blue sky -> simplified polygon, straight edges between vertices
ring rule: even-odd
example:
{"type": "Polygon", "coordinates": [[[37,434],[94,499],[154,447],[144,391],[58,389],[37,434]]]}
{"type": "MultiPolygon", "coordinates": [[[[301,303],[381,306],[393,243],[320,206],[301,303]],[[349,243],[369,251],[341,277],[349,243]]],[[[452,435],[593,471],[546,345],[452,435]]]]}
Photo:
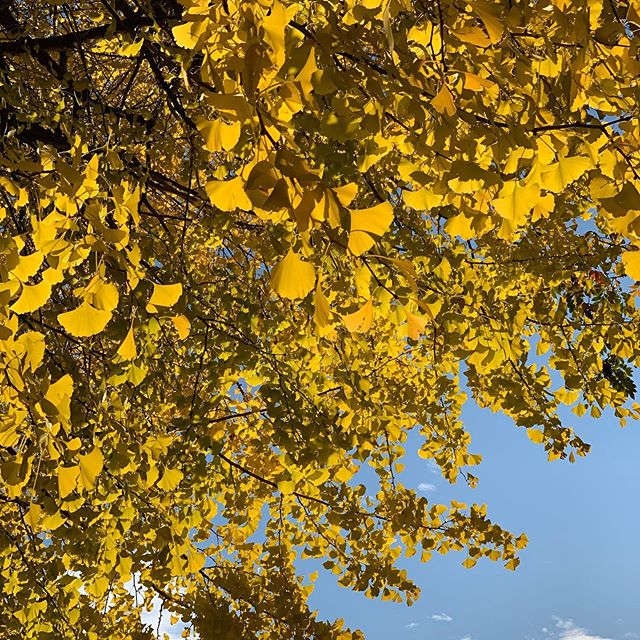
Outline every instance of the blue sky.
{"type": "MultiPolygon", "coordinates": [[[[405,560],[405,565],[422,590],[422,597],[413,607],[371,600],[337,587],[332,575],[321,575],[311,602],[323,618],[343,617],[350,626],[362,629],[369,640],[640,640],[640,462],[640,425],[632,423],[622,430],[607,414],[597,421],[567,414],[568,422],[593,446],[589,455],[572,464],[563,461],[547,462],[543,449],[528,440],[525,430],[516,428],[508,418],[478,408],[470,402],[464,413],[464,421],[473,437],[472,451],[483,455],[483,463],[473,471],[481,479],[476,490],[449,484],[412,451],[407,457],[404,482],[443,503],[452,498],[488,503],[490,516],[515,533],[525,531],[530,541],[517,572],[509,572],[498,563],[483,560],[471,570],[462,568],[463,554],[450,554],[423,565],[414,558],[405,560]]],[[[417,450],[417,439],[409,449],[417,450]]]]}

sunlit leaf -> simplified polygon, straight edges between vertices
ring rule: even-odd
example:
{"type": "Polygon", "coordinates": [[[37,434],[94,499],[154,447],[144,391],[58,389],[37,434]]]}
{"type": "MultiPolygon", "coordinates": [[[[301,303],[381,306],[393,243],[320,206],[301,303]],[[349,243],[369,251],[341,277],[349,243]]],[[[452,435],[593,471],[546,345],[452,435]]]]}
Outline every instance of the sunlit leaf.
{"type": "Polygon", "coordinates": [[[371,328],[373,321],[373,304],[370,298],[361,308],[354,312],[343,316],[342,319],[347,329],[351,332],[366,332],[371,328]]]}
{"type": "Polygon", "coordinates": [[[23,285],[20,297],[11,305],[10,310],[18,314],[28,313],[33,312],[45,305],[51,294],[51,284],[43,280],[39,283],[34,285],[23,285]]]}
{"type": "Polygon", "coordinates": [[[350,209],[351,219],[348,248],[354,255],[358,256],[370,249],[374,244],[377,237],[384,235],[389,229],[394,218],[392,206],[387,202],[383,202],[373,207],[358,210],[350,209]]]}
{"type": "Polygon", "coordinates": [[[148,303],[147,308],[149,310],[158,307],[166,307],[166,308],[174,306],[178,301],[183,291],[182,283],[168,284],[162,284],[154,283],[153,287],[153,291],[148,303]]]}
{"type": "Polygon", "coordinates": [[[302,260],[299,255],[290,249],[285,257],[274,269],[271,276],[271,286],[280,296],[290,299],[304,298],[313,288],[316,280],[314,267],[310,262],[302,260]]]}
{"type": "Polygon", "coordinates": [[[97,477],[102,470],[104,461],[102,454],[99,448],[95,447],[88,454],[79,456],[79,483],[84,489],[91,490],[97,477]]]}
{"type": "Polygon", "coordinates": [[[73,310],[58,315],[58,321],[66,331],[72,335],[80,337],[91,336],[101,332],[112,317],[112,312],[97,309],[88,303],[84,301],[80,306],[73,310]]]}

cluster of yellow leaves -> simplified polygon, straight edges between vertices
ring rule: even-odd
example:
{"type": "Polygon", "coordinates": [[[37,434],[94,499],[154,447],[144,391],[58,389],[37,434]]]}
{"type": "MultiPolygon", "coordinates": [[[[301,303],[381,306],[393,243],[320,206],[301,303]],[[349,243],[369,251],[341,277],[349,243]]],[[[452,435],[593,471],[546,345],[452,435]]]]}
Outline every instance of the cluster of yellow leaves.
{"type": "Polygon", "coordinates": [[[489,520],[485,505],[435,504],[403,486],[402,463],[409,430],[422,434],[421,456],[437,465],[447,480],[478,481],[466,468],[480,464],[460,417],[469,395],[481,406],[505,413],[554,459],[587,454],[588,446],[557,414],[564,405],[578,417],[612,411],[622,423],[640,417],[631,368],[639,362],[640,192],[637,94],[640,10],[634,3],[572,0],[440,2],[418,6],[406,0],[223,0],[76,2],[72,15],[50,0],[25,0],[6,9],[0,39],[2,86],[0,167],[0,510],[4,524],[0,536],[0,636],[29,638],[150,639],[156,634],[140,618],[156,596],[193,637],[357,640],[342,620],[321,622],[306,603],[315,576],[299,576],[298,556],[317,558],[345,586],[382,599],[415,601],[419,591],[398,563],[399,557],[467,550],[466,568],[485,556],[515,570],[526,536],[515,536],[489,520]],[[361,484],[359,469],[374,468],[376,483],[361,484]]]}

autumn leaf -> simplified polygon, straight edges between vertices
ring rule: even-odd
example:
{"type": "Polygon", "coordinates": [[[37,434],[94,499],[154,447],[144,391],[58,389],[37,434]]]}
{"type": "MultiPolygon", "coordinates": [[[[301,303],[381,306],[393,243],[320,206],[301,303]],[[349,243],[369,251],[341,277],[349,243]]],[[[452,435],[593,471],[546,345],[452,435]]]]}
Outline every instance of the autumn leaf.
{"type": "Polygon", "coordinates": [[[42,264],[44,259],[44,254],[40,251],[36,251],[28,255],[20,256],[18,263],[11,271],[11,274],[22,282],[26,282],[31,277],[35,275],[42,264]]]}
{"type": "Polygon", "coordinates": [[[436,111],[441,114],[445,114],[452,117],[456,112],[456,108],[451,90],[450,90],[444,83],[438,92],[431,102],[436,111]]]}
{"type": "Polygon", "coordinates": [[[309,262],[303,260],[291,248],[285,257],[274,269],[271,276],[271,286],[280,296],[290,299],[295,299],[304,298],[313,289],[316,279],[314,266],[309,262]]]}
{"type": "Polygon", "coordinates": [[[76,489],[79,477],[80,477],[80,468],[77,466],[68,467],[60,466],[57,468],[58,486],[58,491],[61,499],[65,498],[76,489]]]}
{"type": "Polygon", "coordinates": [[[137,351],[133,329],[133,326],[131,326],[125,338],[118,348],[117,353],[123,360],[131,360],[135,359],[137,355],[137,351]]]}
{"type": "Polygon", "coordinates": [[[177,45],[185,49],[192,49],[197,45],[202,27],[204,26],[203,22],[199,22],[193,21],[174,26],[172,30],[173,37],[177,45]]]}
{"type": "Polygon", "coordinates": [[[252,210],[253,206],[244,189],[244,183],[240,177],[236,177],[226,181],[210,181],[205,185],[205,189],[210,201],[214,206],[223,211],[230,212],[237,209],[252,210]]]}
{"type": "Polygon", "coordinates": [[[202,135],[205,141],[205,148],[212,152],[233,150],[239,139],[241,131],[241,124],[238,122],[230,123],[226,123],[220,120],[211,121],[201,120],[198,124],[198,129],[202,135]]]}
{"type": "Polygon", "coordinates": [[[535,443],[539,444],[543,443],[545,439],[543,432],[537,429],[533,428],[527,429],[527,434],[530,440],[535,443]]]}
{"type": "Polygon", "coordinates": [[[640,281],[640,251],[629,251],[622,254],[622,262],[624,266],[625,273],[636,281],[640,281]]]}
{"type": "Polygon", "coordinates": [[[442,196],[434,193],[427,188],[423,187],[416,191],[403,191],[403,198],[406,204],[415,209],[427,211],[441,204],[443,199],[442,196]]]}
{"type": "Polygon", "coordinates": [[[525,223],[528,215],[536,204],[539,198],[539,188],[535,184],[523,186],[517,181],[512,181],[505,184],[501,190],[498,198],[492,201],[493,206],[500,216],[510,223],[511,227],[514,229],[525,223]]]}
{"type": "Polygon", "coordinates": [[[373,321],[373,304],[370,298],[360,309],[350,314],[344,315],[342,318],[345,325],[348,330],[353,333],[360,332],[366,332],[371,328],[373,321]]]}
{"type": "Polygon", "coordinates": [[[185,316],[182,315],[172,316],[172,321],[178,332],[180,339],[183,340],[187,338],[189,334],[190,330],[190,324],[189,319],[185,316]]]}
{"type": "Polygon", "coordinates": [[[383,202],[373,207],[358,210],[350,209],[351,221],[348,248],[354,255],[358,256],[370,249],[374,244],[376,238],[385,234],[389,229],[393,220],[393,210],[391,206],[388,202],[383,202]]]}
{"type": "Polygon", "coordinates": [[[101,451],[98,447],[94,447],[88,454],[79,456],[79,483],[84,489],[88,490],[92,489],[96,479],[102,470],[104,461],[101,451]]]}
{"type": "Polygon", "coordinates": [[[177,303],[183,292],[183,288],[181,283],[169,284],[162,284],[154,283],[152,294],[147,305],[147,310],[151,312],[156,312],[159,307],[168,308],[172,307],[177,303]]]}
{"type": "Polygon", "coordinates": [[[39,283],[34,285],[23,285],[20,297],[11,305],[10,310],[19,314],[34,312],[45,304],[51,295],[51,284],[43,280],[39,283]]]}
{"type": "Polygon", "coordinates": [[[319,327],[323,328],[329,325],[331,321],[331,311],[329,303],[320,286],[318,281],[314,296],[314,321],[319,327]]]}
{"type": "Polygon", "coordinates": [[[427,319],[418,315],[408,312],[407,315],[407,336],[414,340],[418,340],[425,329],[427,323],[427,319]]]}
{"type": "Polygon", "coordinates": [[[108,283],[98,277],[95,282],[85,293],[88,302],[97,309],[108,311],[113,311],[117,306],[119,299],[119,293],[117,287],[112,283],[108,283]]]}
{"type": "Polygon", "coordinates": [[[100,333],[105,327],[113,315],[110,311],[99,310],[85,301],[80,306],[71,311],[65,312],[58,315],[58,321],[67,332],[74,336],[83,337],[91,336],[100,333]]]}
{"type": "Polygon", "coordinates": [[[556,162],[543,169],[541,173],[542,181],[542,185],[548,190],[555,193],[561,192],[569,185],[580,177],[589,169],[593,167],[592,159],[582,156],[573,156],[569,157],[562,157],[556,162]]]}
{"type": "Polygon", "coordinates": [[[158,486],[164,491],[171,491],[175,489],[179,484],[183,478],[183,474],[180,470],[176,469],[165,469],[164,473],[158,482],[158,486]]]}

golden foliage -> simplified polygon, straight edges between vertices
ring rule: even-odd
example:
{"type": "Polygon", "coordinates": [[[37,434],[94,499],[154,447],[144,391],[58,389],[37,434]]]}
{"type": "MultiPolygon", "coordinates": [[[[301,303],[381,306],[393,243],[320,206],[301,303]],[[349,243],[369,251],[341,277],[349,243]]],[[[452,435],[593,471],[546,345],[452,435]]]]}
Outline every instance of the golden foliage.
{"type": "Polygon", "coordinates": [[[419,591],[397,562],[400,556],[466,549],[466,568],[485,556],[515,570],[526,536],[516,537],[489,520],[484,505],[435,504],[402,485],[401,465],[409,430],[422,434],[421,456],[437,465],[447,480],[477,481],[466,469],[481,462],[459,417],[466,398],[511,417],[553,459],[587,454],[588,446],[558,416],[558,406],[569,406],[577,416],[613,411],[622,423],[639,417],[630,370],[640,359],[637,306],[640,236],[637,6],[620,0],[413,2],[409,0],[205,0],[27,1],[5,3],[0,14],[0,126],[0,355],[2,370],[0,433],[0,565],[0,637],[138,640],[155,637],[139,616],[155,597],[198,638],[356,639],[341,620],[323,623],[306,605],[312,584],[300,575],[299,556],[320,559],[342,585],[382,599],[414,601],[419,591]],[[375,469],[378,486],[363,486],[356,475],[363,466],[375,469]]]}

